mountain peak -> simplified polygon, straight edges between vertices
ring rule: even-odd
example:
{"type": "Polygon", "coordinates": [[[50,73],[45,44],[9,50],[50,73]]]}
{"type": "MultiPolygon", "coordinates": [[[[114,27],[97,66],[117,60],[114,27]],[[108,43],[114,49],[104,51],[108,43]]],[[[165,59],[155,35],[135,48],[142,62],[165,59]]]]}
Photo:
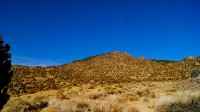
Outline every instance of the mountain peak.
{"type": "Polygon", "coordinates": [[[185,60],[192,60],[196,58],[193,56],[187,56],[189,57],[185,58],[185,60]]]}
{"type": "MultiPolygon", "coordinates": [[[[118,51],[114,51],[106,54],[109,55],[122,55],[120,56],[124,55],[127,55],[132,56],[127,52],[122,52],[118,51]]],[[[103,53],[103,55],[104,55],[104,54],[103,53]]]]}

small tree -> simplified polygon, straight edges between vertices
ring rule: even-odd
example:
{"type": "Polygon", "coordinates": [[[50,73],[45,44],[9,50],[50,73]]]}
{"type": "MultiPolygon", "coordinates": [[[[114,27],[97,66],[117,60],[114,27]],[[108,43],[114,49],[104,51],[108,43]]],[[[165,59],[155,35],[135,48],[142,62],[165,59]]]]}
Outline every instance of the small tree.
{"type": "Polygon", "coordinates": [[[9,95],[7,93],[7,86],[11,80],[12,74],[12,72],[10,72],[11,64],[11,57],[10,53],[7,52],[10,50],[10,45],[8,44],[4,44],[3,39],[2,41],[2,37],[0,34],[0,111],[3,108],[4,104],[8,101],[9,97],[9,95]]]}
{"type": "Polygon", "coordinates": [[[200,69],[198,70],[197,68],[195,71],[194,69],[191,73],[191,78],[195,78],[200,77],[200,69]]]}

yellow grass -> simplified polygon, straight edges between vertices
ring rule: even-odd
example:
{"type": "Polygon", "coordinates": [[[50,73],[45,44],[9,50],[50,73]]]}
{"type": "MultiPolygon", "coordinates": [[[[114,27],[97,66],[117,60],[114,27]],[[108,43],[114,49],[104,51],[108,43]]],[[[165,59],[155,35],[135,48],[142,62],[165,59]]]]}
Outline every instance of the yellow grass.
{"type": "Polygon", "coordinates": [[[188,109],[195,109],[192,111],[198,111],[200,102],[200,92],[196,91],[178,91],[172,87],[170,82],[165,83],[161,82],[147,82],[145,83],[126,83],[118,85],[119,84],[92,85],[88,84],[76,86],[71,86],[73,87],[57,90],[53,90],[43,91],[33,94],[24,95],[19,97],[11,97],[8,102],[3,108],[2,112],[22,112],[26,111],[45,112],[170,112],[170,111],[174,112],[178,112],[178,108],[181,112],[188,111],[188,109]]]}
{"type": "Polygon", "coordinates": [[[157,106],[156,111],[159,112],[188,112],[188,111],[195,112],[200,111],[200,91],[178,91],[171,95],[163,95],[159,98],[158,98],[156,102],[157,104],[157,106]]]}

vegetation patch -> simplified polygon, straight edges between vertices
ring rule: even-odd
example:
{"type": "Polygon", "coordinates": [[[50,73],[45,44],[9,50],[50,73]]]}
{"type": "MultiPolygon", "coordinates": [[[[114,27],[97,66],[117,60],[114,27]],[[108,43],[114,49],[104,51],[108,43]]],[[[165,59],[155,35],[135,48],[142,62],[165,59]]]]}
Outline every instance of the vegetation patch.
{"type": "Polygon", "coordinates": [[[158,104],[156,110],[158,112],[199,112],[200,110],[200,92],[198,91],[179,91],[174,94],[169,96],[164,96],[160,97],[156,103],[158,104]]]}

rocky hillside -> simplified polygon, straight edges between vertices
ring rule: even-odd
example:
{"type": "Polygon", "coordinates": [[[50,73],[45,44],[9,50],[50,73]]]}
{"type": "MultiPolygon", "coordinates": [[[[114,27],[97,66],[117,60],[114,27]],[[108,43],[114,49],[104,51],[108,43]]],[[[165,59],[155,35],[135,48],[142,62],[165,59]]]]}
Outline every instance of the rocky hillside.
{"type": "Polygon", "coordinates": [[[9,94],[14,96],[24,94],[30,93],[34,93],[42,90],[57,89],[68,87],[85,83],[98,84],[117,83],[121,83],[135,81],[139,81],[150,80],[154,81],[167,80],[180,80],[190,78],[192,70],[200,69],[200,58],[190,57],[184,59],[184,60],[177,62],[162,60],[150,60],[143,58],[135,58],[130,55],[131,54],[118,52],[107,53],[108,54],[99,55],[91,57],[81,60],[75,61],[71,63],[58,66],[40,67],[17,66],[13,66],[12,69],[14,74],[11,82],[9,85],[9,94]]]}

